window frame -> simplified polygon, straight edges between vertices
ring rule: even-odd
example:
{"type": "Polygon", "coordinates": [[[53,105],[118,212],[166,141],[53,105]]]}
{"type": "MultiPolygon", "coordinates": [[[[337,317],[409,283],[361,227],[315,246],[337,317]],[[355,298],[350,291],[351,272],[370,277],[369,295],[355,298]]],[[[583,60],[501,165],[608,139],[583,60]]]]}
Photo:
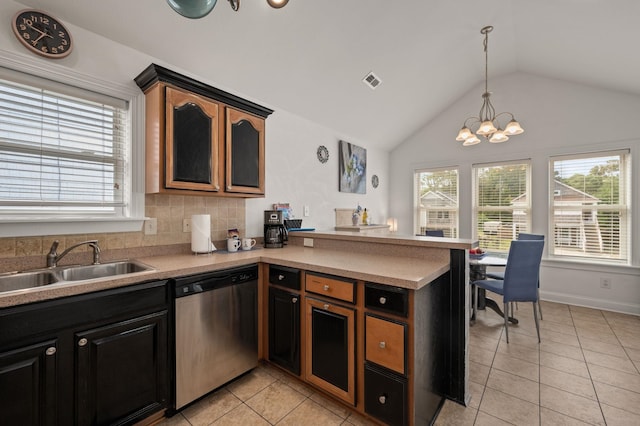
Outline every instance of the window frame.
{"type": "MultiPolygon", "coordinates": [[[[549,205],[548,214],[548,224],[549,242],[548,253],[551,260],[562,262],[573,262],[606,265],[619,265],[630,266],[633,262],[632,245],[633,222],[633,185],[632,181],[633,167],[631,150],[622,148],[601,151],[583,152],[550,156],[548,160],[548,201],[549,205]],[[556,227],[554,198],[556,194],[555,187],[555,161],[602,158],[620,156],[619,198],[619,204],[608,204],[592,205],[590,214],[592,218],[600,210],[608,211],[617,210],[626,228],[624,239],[620,237],[620,244],[624,243],[625,256],[621,259],[606,257],[558,253],[556,245],[556,227]]],[[[578,207],[567,209],[567,205],[558,207],[564,210],[582,210],[581,218],[585,217],[584,207],[578,207]]]]}
{"type": "Polygon", "coordinates": [[[421,218],[423,209],[425,218],[428,222],[431,213],[435,213],[439,220],[442,216],[447,216],[449,235],[445,228],[445,237],[459,238],[460,232],[460,166],[449,166],[447,167],[426,168],[414,170],[414,189],[413,193],[414,201],[414,223],[413,230],[416,235],[425,235],[428,223],[425,223],[424,231],[420,233],[422,226],[421,218]],[[446,207],[438,208],[421,208],[421,204],[419,195],[420,187],[420,175],[424,173],[453,172],[454,170],[456,174],[456,192],[455,199],[456,205],[455,209],[446,207]],[[451,219],[452,213],[454,217],[451,219]]]}
{"type": "MultiPolygon", "coordinates": [[[[512,226],[512,235],[508,238],[497,237],[496,241],[510,241],[516,238],[518,232],[531,232],[533,211],[532,206],[532,161],[529,157],[525,159],[511,160],[486,163],[480,163],[472,164],[472,207],[471,211],[472,233],[473,239],[479,241],[479,247],[489,250],[493,252],[504,253],[508,252],[508,248],[506,244],[504,249],[483,246],[482,242],[480,239],[478,227],[478,215],[482,212],[492,212],[511,211],[512,218],[516,210],[524,210],[526,220],[522,229],[516,229],[512,226]],[[525,186],[526,204],[514,206],[489,206],[483,207],[479,206],[479,180],[478,173],[480,169],[484,168],[509,166],[510,165],[526,165],[525,186]]],[[[496,235],[500,235],[502,231],[496,228],[496,235]]]]}
{"type": "Polygon", "coordinates": [[[40,60],[21,56],[14,53],[4,51],[0,57],[0,71],[14,75],[8,79],[28,79],[32,76],[41,79],[50,80],[54,86],[59,84],[67,86],[72,90],[87,94],[96,93],[102,96],[109,96],[129,103],[129,143],[125,176],[127,189],[125,196],[127,206],[123,208],[121,214],[116,216],[66,216],[41,214],[9,215],[0,215],[0,237],[21,237],[51,235],[90,234],[113,232],[133,232],[141,230],[144,219],[144,167],[133,167],[144,164],[144,144],[136,141],[144,141],[144,94],[136,87],[99,79],[56,64],[47,65],[44,69],[40,60]]]}

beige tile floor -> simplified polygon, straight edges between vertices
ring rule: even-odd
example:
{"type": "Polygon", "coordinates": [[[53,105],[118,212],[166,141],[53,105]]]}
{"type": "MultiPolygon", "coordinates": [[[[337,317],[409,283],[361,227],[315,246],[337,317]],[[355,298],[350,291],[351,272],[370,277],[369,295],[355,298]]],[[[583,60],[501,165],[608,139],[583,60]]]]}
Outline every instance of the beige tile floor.
{"type": "MultiPolygon", "coordinates": [[[[542,302],[544,320],[540,322],[542,343],[538,344],[530,303],[520,303],[516,315],[521,324],[509,328],[510,344],[506,343],[501,318],[492,311],[480,311],[475,325],[470,328],[470,358],[469,385],[471,400],[468,408],[448,400],[436,420],[435,425],[640,425],[640,317],[554,303],[542,302]]],[[[232,425],[372,425],[369,421],[331,401],[273,367],[263,365],[253,371],[162,422],[161,426],[232,425]]]]}

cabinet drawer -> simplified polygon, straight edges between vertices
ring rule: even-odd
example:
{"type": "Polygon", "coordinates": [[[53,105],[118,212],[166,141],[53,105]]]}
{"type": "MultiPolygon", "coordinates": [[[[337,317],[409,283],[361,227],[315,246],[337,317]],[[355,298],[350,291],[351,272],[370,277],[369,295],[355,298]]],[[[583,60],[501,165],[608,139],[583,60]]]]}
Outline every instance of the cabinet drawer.
{"type": "Polygon", "coordinates": [[[406,317],[408,316],[408,290],[406,289],[370,283],[365,283],[365,307],[387,312],[406,317]]]}
{"type": "Polygon", "coordinates": [[[269,283],[282,286],[297,290],[300,290],[300,270],[294,268],[290,268],[282,266],[269,265],[269,283]]]}
{"type": "Polygon", "coordinates": [[[407,404],[408,388],[406,379],[388,374],[369,365],[365,365],[364,382],[365,393],[364,398],[365,412],[370,415],[390,425],[407,425],[407,404]]]}
{"type": "Polygon", "coordinates": [[[313,273],[307,273],[305,286],[306,290],[312,292],[345,301],[351,303],[355,303],[355,280],[349,280],[327,275],[321,275],[313,273]]]}
{"type": "Polygon", "coordinates": [[[365,359],[369,361],[404,375],[406,374],[406,353],[407,325],[405,324],[365,314],[365,359]]]}

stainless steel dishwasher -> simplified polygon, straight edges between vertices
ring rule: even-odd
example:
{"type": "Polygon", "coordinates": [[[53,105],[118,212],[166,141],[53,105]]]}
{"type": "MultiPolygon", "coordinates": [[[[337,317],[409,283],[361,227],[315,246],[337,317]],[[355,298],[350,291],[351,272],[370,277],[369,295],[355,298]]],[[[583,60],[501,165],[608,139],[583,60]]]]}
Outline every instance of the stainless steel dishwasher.
{"type": "Polygon", "coordinates": [[[247,266],[178,278],[175,280],[175,408],[178,409],[257,366],[258,362],[257,311],[257,299],[258,265],[247,266]]]}

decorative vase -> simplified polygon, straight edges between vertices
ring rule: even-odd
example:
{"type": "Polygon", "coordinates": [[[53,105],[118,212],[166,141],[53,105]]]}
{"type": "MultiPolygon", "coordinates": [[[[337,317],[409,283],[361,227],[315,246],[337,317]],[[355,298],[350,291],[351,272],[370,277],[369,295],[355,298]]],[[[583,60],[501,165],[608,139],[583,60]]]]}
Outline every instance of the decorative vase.
{"type": "Polygon", "coordinates": [[[353,213],[352,218],[352,222],[353,226],[357,226],[359,221],[359,215],[357,213],[353,213]]]}

